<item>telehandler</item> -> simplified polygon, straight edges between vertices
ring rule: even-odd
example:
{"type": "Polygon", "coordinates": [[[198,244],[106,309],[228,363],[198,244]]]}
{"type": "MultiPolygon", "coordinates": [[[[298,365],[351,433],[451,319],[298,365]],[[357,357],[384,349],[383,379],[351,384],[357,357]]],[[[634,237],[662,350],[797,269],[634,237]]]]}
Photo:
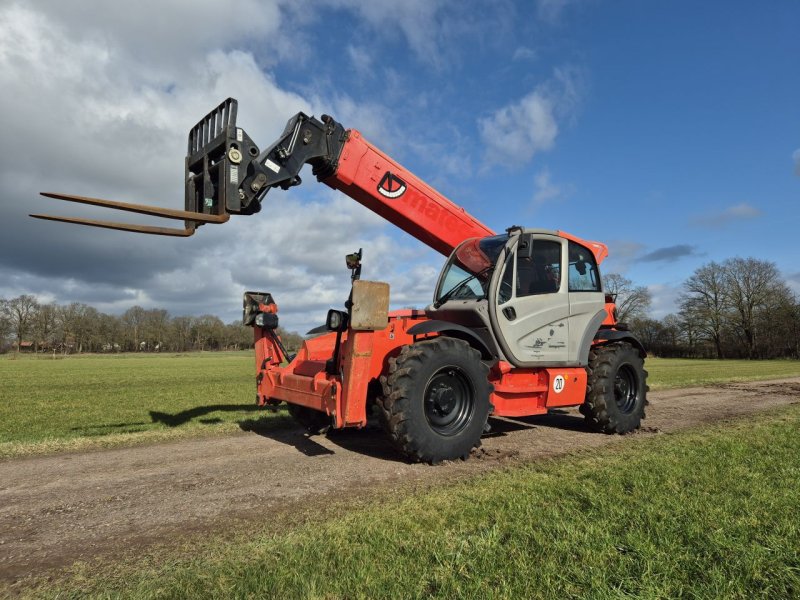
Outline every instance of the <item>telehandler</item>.
{"type": "Polygon", "coordinates": [[[317,180],[352,198],[447,257],[435,286],[432,304],[422,310],[389,310],[389,284],[360,279],[361,250],[345,257],[353,283],[344,310],[329,310],[325,324],[291,356],[277,335],[278,307],[270,292],[245,292],[243,322],[254,328],[257,402],[261,407],[286,402],[290,413],[312,432],[349,427],[363,428],[373,406],[393,445],[413,461],[434,463],[468,456],[488,427],[488,416],[515,417],[543,414],[556,407],[579,406],[589,425],[600,432],[622,434],[638,428],[646,413],[645,349],[624,324],[617,322],[614,298],[603,292],[599,266],[609,251],[603,243],[584,240],[566,232],[512,226],[498,235],[365,140],[357,130],[345,128],[326,114],[319,119],[300,113],[291,118],[277,141],[262,151],[236,121],[238,101],[228,98],[190,130],[186,160],[185,211],[44,192],[43,196],[184,221],[184,228],[167,228],[44,215],[30,215],[39,218],[158,235],[191,236],[200,225],[225,223],[231,214],[248,215],[259,212],[269,189],[300,185],[300,170],[309,163],[317,180]]]}

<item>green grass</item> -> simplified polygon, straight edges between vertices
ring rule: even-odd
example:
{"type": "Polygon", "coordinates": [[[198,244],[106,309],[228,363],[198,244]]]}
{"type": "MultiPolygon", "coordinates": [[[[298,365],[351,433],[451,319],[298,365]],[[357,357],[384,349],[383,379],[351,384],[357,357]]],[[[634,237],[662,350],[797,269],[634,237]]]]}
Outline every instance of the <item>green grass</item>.
{"type": "Polygon", "coordinates": [[[29,592],[37,597],[230,598],[597,598],[791,598],[800,596],[800,528],[797,517],[800,507],[800,407],[794,406],[733,425],[658,437],[629,438],[614,445],[543,463],[499,471],[420,493],[375,497],[370,504],[340,507],[280,533],[272,523],[234,537],[208,538],[203,544],[119,561],[79,565],[62,579],[45,583],[29,592]]]}
{"type": "Polygon", "coordinates": [[[651,390],[708,385],[719,383],[765,380],[800,376],[800,360],[726,360],[670,359],[648,358],[646,362],[646,368],[649,374],[648,381],[651,390]]]}
{"type": "MultiPolygon", "coordinates": [[[[131,354],[70,356],[65,358],[5,355],[0,360],[0,457],[165,440],[198,435],[215,435],[239,431],[239,423],[260,419],[265,423],[281,424],[274,413],[256,409],[253,352],[215,353],[176,355],[131,354]]],[[[723,361],[648,359],[649,382],[652,390],[735,381],[800,376],[800,361],[723,361]]],[[[286,419],[285,410],[276,414],[286,419]]]]}
{"type": "Polygon", "coordinates": [[[200,353],[185,355],[87,355],[56,358],[11,355],[0,358],[0,456],[64,449],[78,449],[102,445],[170,439],[187,435],[199,435],[239,431],[238,422],[271,414],[256,409],[255,402],[254,364],[251,351],[225,353],[200,353]]]}

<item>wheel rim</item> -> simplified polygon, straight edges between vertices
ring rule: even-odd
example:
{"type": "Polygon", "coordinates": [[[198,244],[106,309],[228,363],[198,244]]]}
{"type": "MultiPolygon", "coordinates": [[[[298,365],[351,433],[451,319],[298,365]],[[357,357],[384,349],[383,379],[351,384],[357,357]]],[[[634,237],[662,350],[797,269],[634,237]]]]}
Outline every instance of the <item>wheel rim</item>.
{"type": "Polygon", "coordinates": [[[474,411],[475,401],[475,392],[466,374],[459,367],[449,366],[440,369],[433,375],[426,386],[424,398],[424,410],[426,419],[433,430],[441,435],[448,436],[455,435],[464,429],[470,422],[474,411]]]}
{"type": "Polygon", "coordinates": [[[627,414],[632,412],[637,403],[639,386],[636,372],[631,365],[626,364],[621,366],[618,370],[615,378],[614,387],[615,400],[618,407],[621,412],[627,414]]]}

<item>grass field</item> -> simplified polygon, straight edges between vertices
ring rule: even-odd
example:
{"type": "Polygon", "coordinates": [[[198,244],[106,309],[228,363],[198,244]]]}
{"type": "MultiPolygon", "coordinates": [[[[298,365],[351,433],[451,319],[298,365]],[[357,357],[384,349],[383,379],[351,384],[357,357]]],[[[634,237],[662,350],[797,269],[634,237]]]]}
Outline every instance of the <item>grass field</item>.
{"type": "Polygon", "coordinates": [[[665,436],[634,439],[568,457],[502,471],[417,494],[386,498],[353,507],[339,506],[321,522],[319,517],[279,533],[262,525],[236,537],[210,538],[203,544],[120,561],[76,566],[61,580],[44,582],[29,592],[36,597],[233,598],[629,598],[796,598],[800,592],[800,526],[796,517],[800,506],[800,407],[794,406],[731,425],[665,436]]]}
{"type": "MultiPolygon", "coordinates": [[[[238,424],[256,419],[279,426],[288,419],[284,409],[272,412],[256,409],[253,356],[250,352],[172,355],[144,355],[140,354],[71,356],[64,358],[7,355],[0,357],[0,457],[43,452],[155,441],[195,435],[218,435],[241,430],[238,424]]],[[[648,359],[650,389],[712,384],[719,382],[800,376],[800,361],[713,361],[648,359]]]]}
{"type": "Polygon", "coordinates": [[[24,356],[7,356],[0,358],[0,456],[65,449],[79,449],[97,446],[160,440],[192,435],[210,435],[238,431],[240,422],[275,414],[261,411],[255,406],[254,364],[251,351],[226,353],[198,353],[182,355],[85,355],[58,359],[24,356]]]}

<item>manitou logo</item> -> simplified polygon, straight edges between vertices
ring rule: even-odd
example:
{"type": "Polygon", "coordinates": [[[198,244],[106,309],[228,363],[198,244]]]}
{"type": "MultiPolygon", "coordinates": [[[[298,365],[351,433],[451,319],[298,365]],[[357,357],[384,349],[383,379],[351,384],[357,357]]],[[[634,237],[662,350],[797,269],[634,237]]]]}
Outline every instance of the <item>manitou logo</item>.
{"type": "Polygon", "coordinates": [[[378,185],[378,192],[382,195],[388,198],[393,199],[399,198],[406,191],[407,187],[405,182],[397,176],[388,171],[387,171],[378,185]]]}

